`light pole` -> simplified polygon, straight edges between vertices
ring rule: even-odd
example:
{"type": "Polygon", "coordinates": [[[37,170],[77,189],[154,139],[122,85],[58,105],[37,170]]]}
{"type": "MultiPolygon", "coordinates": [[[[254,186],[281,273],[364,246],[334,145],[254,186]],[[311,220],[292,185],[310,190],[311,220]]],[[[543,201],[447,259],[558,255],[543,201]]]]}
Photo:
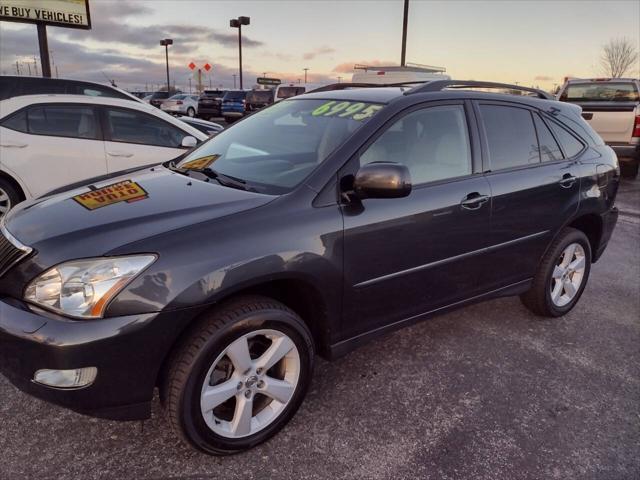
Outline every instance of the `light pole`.
{"type": "Polygon", "coordinates": [[[236,79],[237,75],[236,74],[232,74],[233,78],[233,83],[234,87],[233,87],[235,90],[236,86],[236,79]]]}
{"type": "Polygon", "coordinates": [[[170,93],[170,82],[169,75],[168,54],[168,46],[173,44],[173,40],[171,39],[164,39],[159,41],[161,46],[165,46],[166,63],[167,85],[167,95],[171,94],[170,93]]]}
{"type": "Polygon", "coordinates": [[[405,67],[406,63],[406,46],[407,32],[408,18],[409,0],[404,0],[404,5],[403,28],[402,39],[401,62],[401,66],[405,67]]]}
{"type": "Polygon", "coordinates": [[[239,56],[239,69],[240,89],[243,89],[242,61],[242,50],[241,33],[241,29],[242,25],[250,25],[250,17],[241,16],[236,19],[230,19],[230,27],[238,29],[238,34],[239,56]]]}
{"type": "Polygon", "coordinates": [[[308,67],[303,69],[305,73],[304,80],[305,85],[307,82],[307,73],[309,69],[308,67]]]}

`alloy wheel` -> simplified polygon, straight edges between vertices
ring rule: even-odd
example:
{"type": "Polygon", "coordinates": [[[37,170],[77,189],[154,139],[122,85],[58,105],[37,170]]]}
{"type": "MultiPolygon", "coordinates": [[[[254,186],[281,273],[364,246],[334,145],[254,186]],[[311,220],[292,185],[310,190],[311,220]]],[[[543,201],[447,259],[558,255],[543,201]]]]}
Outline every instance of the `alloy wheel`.
{"type": "Polygon", "coordinates": [[[228,438],[242,438],[258,433],[274,421],[283,411],[293,396],[298,384],[301,366],[300,355],[292,339],[282,332],[270,329],[262,329],[245,334],[228,345],[212,364],[203,383],[200,399],[201,412],[207,426],[218,435],[228,438]]]}
{"type": "Polygon", "coordinates": [[[7,192],[1,188],[0,189],[0,217],[1,217],[9,211],[12,206],[11,204],[11,200],[7,192]]]}
{"type": "Polygon", "coordinates": [[[553,271],[550,283],[550,289],[551,299],[554,304],[559,307],[564,307],[572,301],[578,292],[583,282],[586,266],[586,261],[584,248],[578,243],[571,243],[563,250],[553,271]]]}

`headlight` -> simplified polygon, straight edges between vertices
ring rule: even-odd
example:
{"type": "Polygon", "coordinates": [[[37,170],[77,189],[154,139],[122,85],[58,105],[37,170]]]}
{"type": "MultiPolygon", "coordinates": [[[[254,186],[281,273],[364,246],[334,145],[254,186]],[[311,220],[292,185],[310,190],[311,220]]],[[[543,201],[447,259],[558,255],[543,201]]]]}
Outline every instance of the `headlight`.
{"type": "Polygon", "coordinates": [[[137,255],[122,257],[100,258],[72,261],[61,264],[46,271],[34,279],[26,288],[24,298],[28,302],[65,315],[83,318],[98,318],[102,316],[107,305],[123,288],[156,259],[155,255],[137,255]]]}

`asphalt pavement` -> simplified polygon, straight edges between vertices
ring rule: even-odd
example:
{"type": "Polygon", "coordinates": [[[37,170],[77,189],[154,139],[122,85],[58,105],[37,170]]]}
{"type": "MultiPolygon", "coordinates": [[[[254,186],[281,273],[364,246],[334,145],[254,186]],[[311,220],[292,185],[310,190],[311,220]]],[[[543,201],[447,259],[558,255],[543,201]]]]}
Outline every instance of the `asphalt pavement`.
{"type": "Polygon", "coordinates": [[[8,479],[36,478],[191,479],[433,479],[496,480],[527,479],[636,480],[640,478],[640,180],[623,182],[619,196],[620,218],[609,247],[592,271],[590,281],[578,306],[565,317],[553,320],[535,318],[516,298],[499,299],[471,306],[386,336],[332,363],[319,360],[309,395],[295,418],[276,438],[246,453],[224,458],[209,457],[181,445],[165,425],[156,399],[152,419],[144,422],[122,423],[87,418],[22,394],[0,376],[0,477],[8,479]]]}

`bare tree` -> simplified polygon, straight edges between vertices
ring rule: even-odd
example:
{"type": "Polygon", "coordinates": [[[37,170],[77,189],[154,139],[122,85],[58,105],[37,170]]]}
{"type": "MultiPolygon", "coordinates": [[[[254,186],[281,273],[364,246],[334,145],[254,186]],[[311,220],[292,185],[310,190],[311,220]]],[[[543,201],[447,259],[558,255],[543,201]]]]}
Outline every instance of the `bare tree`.
{"type": "Polygon", "coordinates": [[[626,38],[611,39],[608,43],[603,46],[603,51],[601,57],[601,65],[606,75],[612,78],[618,78],[622,77],[631,70],[634,65],[637,65],[638,59],[638,53],[633,43],[626,38]]]}

